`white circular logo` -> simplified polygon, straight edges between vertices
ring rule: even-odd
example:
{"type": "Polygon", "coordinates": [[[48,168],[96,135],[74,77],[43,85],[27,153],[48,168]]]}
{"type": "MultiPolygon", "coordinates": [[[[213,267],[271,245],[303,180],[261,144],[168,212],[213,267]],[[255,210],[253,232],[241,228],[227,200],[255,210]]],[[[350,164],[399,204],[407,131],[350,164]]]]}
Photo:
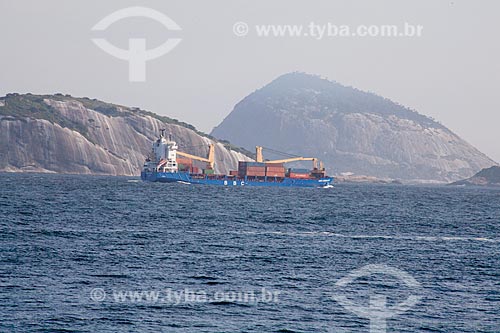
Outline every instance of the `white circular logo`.
{"type": "Polygon", "coordinates": [[[243,37],[247,35],[249,31],[249,29],[248,25],[244,22],[236,22],[233,26],[233,32],[235,35],[239,37],[243,37]]]}
{"type": "MultiPolygon", "coordinates": [[[[391,307],[387,307],[387,297],[384,295],[371,295],[368,307],[358,305],[343,295],[334,294],[333,297],[341,306],[360,317],[365,318],[370,320],[370,333],[384,333],[387,331],[386,326],[386,320],[407,311],[421,300],[421,296],[414,295],[410,295],[406,300],[401,303],[391,307]]],[[[396,268],[384,265],[378,265],[374,264],[365,266],[352,272],[335,283],[336,288],[344,287],[352,283],[358,278],[368,276],[375,274],[385,274],[397,278],[409,287],[414,288],[421,288],[420,284],[408,273],[396,268]]]]}
{"type": "Polygon", "coordinates": [[[101,302],[105,300],[106,296],[106,292],[101,288],[95,288],[91,290],[90,295],[91,299],[96,302],[101,302]]]}

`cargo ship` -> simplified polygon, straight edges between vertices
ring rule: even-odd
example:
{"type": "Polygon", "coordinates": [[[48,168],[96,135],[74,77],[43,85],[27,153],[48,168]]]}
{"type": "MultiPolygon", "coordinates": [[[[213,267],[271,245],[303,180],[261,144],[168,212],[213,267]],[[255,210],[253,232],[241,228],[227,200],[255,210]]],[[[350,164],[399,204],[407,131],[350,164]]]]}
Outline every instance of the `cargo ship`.
{"type": "Polygon", "coordinates": [[[256,161],[239,161],[237,170],[230,171],[229,176],[214,173],[215,163],[215,148],[213,144],[209,145],[208,154],[206,158],[179,151],[177,143],[171,137],[165,138],[165,130],[161,130],[159,138],[153,143],[152,150],[146,159],[141,174],[141,180],[146,181],[173,183],[217,185],[226,186],[265,186],[270,187],[274,186],[283,187],[332,187],[333,178],[326,176],[323,164],[316,158],[301,157],[297,156],[280,160],[264,161],[263,154],[263,147],[256,146],[256,161]],[[285,168],[285,163],[296,161],[313,161],[313,166],[312,170],[307,169],[285,168]],[[193,160],[202,162],[206,164],[204,168],[200,168],[193,165],[193,160]]]}

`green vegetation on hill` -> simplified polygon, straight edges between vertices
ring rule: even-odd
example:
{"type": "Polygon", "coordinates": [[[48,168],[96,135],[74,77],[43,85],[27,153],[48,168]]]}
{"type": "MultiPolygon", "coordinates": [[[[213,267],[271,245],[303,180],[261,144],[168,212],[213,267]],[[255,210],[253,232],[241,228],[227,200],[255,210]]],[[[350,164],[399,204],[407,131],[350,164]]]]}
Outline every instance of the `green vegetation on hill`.
{"type": "Polygon", "coordinates": [[[133,108],[104,102],[96,99],[92,99],[85,97],[73,97],[66,95],[65,97],[68,99],[75,100],[81,103],[85,108],[91,109],[108,116],[113,117],[123,117],[135,114],[153,117],[165,123],[178,125],[192,130],[203,136],[208,136],[204,133],[200,132],[192,125],[166,116],[162,116],[149,111],[143,110],[139,108],[133,108]]]}
{"type": "Polygon", "coordinates": [[[6,116],[10,116],[17,119],[29,117],[36,119],[44,119],[60,125],[64,127],[73,128],[72,124],[68,123],[67,119],[62,116],[59,112],[49,105],[44,102],[44,98],[59,101],[78,101],[86,108],[93,110],[110,117],[125,117],[135,114],[153,117],[165,123],[178,125],[192,130],[203,136],[208,137],[208,135],[199,131],[193,126],[187,123],[169,117],[157,115],[157,114],[137,108],[132,108],[105,102],[85,97],[73,97],[69,95],[57,94],[49,95],[18,94],[14,93],[1,98],[4,102],[5,106],[0,106],[0,115],[6,116]]]}
{"type": "Polygon", "coordinates": [[[0,98],[0,116],[5,116],[14,120],[22,120],[26,118],[43,119],[69,129],[75,130],[90,140],[88,134],[88,129],[80,123],[73,122],[65,117],[56,109],[44,102],[45,98],[58,101],[76,101],[81,103],[84,107],[98,112],[109,117],[126,117],[134,115],[147,116],[157,119],[166,124],[172,124],[184,127],[193,131],[200,136],[206,137],[214,141],[223,143],[226,149],[235,151],[250,157],[254,155],[247,150],[233,145],[226,141],[220,141],[212,136],[198,130],[192,125],[167,116],[163,116],[138,108],[133,108],[101,101],[96,99],[92,99],[85,97],[74,97],[58,93],[53,95],[46,95],[22,94],[12,93],[0,98]]]}
{"type": "Polygon", "coordinates": [[[88,129],[80,123],[74,122],[61,115],[61,113],[43,101],[47,98],[58,99],[59,96],[45,95],[38,95],[26,94],[22,95],[18,94],[7,94],[2,100],[4,105],[0,107],[0,116],[8,116],[9,118],[22,120],[25,118],[42,119],[76,131],[88,138],[88,129]]]}

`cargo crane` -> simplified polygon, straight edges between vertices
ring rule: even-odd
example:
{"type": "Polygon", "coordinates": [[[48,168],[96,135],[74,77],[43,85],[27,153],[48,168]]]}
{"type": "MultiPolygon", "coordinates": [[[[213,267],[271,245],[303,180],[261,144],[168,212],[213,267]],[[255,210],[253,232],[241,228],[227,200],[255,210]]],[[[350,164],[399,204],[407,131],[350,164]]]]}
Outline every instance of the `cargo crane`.
{"type": "Polygon", "coordinates": [[[209,169],[213,170],[214,169],[215,159],[215,148],[214,144],[210,144],[209,147],[208,157],[204,158],[186,153],[178,151],[177,150],[177,155],[181,156],[195,160],[206,162],[209,169]]]}
{"type": "MultiPolygon", "coordinates": [[[[275,164],[292,162],[299,161],[313,161],[313,168],[311,174],[316,177],[325,176],[325,169],[322,162],[315,158],[307,157],[303,157],[297,156],[284,159],[274,160],[268,160],[264,161],[263,156],[263,151],[264,147],[260,146],[256,146],[256,162],[259,162],[267,164],[275,164]]],[[[290,155],[273,150],[273,152],[288,155],[290,155]]]]}

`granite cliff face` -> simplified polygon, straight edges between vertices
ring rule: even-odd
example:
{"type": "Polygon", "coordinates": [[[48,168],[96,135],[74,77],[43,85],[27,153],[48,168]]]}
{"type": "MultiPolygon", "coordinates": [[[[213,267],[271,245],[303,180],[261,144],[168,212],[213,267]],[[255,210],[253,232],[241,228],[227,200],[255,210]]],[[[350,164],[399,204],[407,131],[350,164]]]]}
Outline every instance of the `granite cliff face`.
{"type": "Polygon", "coordinates": [[[149,112],[106,103],[85,98],[75,98],[58,94],[43,96],[10,94],[0,99],[0,171],[24,172],[28,171],[66,173],[124,175],[139,175],[146,155],[151,149],[152,142],[157,136],[161,128],[165,128],[178,143],[180,150],[200,156],[206,156],[208,143],[215,143],[216,172],[224,173],[237,167],[237,160],[250,160],[249,157],[240,152],[227,148],[228,144],[217,141],[203,135],[191,126],[166,117],[162,117],[149,112]]]}
{"type": "Polygon", "coordinates": [[[300,73],[290,73],[282,76],[261,89],[244,98],[211,134],[218,138],[229,140],[233,143],[248,149],[254,149],[255,144],[294,154],[319,158],[325,162],[325,166],[331,174],[351,173],[389,179],[398,179],[409,182],[448,182],[469,177],[483,168],[491,166],[496,163],[439,123],[387,99],[314,76],[300,73]]]}

